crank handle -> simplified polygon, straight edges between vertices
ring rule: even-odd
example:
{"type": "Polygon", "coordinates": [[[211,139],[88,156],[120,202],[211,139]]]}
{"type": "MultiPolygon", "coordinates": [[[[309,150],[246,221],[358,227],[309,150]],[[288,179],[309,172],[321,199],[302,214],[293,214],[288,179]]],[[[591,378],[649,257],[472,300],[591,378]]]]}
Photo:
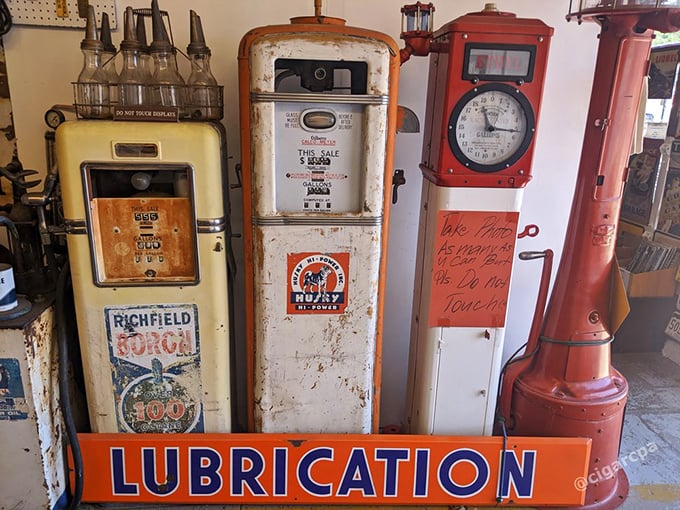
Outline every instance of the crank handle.
{"type": "MultiPolygon", "coordinates": [[[[533,260],[541,258],[544,258],[548,256],[548,250],[544,251],[526,251],[519,253],[520,260],[533,260]]],[[[549,253],[552,254],[552,251],[549,253]]]]}
{"type": "Polygon", "coordinates": [[[525,226],[524,230],[517,236],[520,239],[528,236],[529,237],[536,237],[538,234],[540,230],[538,226],[534,224],[530,224],[526,226],[525,226]]]}

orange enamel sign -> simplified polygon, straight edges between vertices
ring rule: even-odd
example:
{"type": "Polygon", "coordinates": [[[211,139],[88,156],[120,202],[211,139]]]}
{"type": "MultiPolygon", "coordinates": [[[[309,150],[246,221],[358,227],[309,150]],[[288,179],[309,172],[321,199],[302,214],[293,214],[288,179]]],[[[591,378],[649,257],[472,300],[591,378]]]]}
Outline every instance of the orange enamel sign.
{"type": "Polygon", "coordinates": [[[115,502],[236,504],[255,503],[263,504],[450,505],[498,505],[497,498],[506,506],[581,505],[585,493],[577,482],[586,476],[591,440],[584,438],[508,438],[505,450],[502,437],[461,437],[394,435],[198,434],[79,434],[85,468],[83,502],[115,502]]]}
{"type": "Polygon", "coordinates": [[[504,327],[515,244],[519,212],[469,211],[451,211],[443,210],[439,213],[433,255],[429,327],[504,327]]]}

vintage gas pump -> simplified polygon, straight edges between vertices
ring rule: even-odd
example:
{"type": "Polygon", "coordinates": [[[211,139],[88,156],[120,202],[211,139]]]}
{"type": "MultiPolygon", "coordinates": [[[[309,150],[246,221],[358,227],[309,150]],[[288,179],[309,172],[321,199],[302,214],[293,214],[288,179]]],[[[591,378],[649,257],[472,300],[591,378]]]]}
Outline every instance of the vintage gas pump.
{"type": "Polygon", "coordinates": [[[510,433],[525,436],[575,436],[593,438],[589,474],[604,466],[616,466],[608,477],[600,477],[585,487],[585,508],[615,508],[623,502],[628,492],[627,477],[617,460],[628,389],[627,381],[610,363],[610,343],[618,325],[614,305],[619,277],[614,254],[616,234],[629,153],[644,78],[648,70],[650,48],[654,30],[666,32],[680,30],[680,8],[660,7],[661,1],[600,2],[582,1],[574,9],[570,4],[570,16],[579,20],[594,20],[602,26],[592,92],[574,199],[561,262],[543,324],[529,340],[526,355],[508,366],[502,388],[500,414],[510,433]]]}
{"type": "MultiPolygon", "coordinates": [[[[208,110],[193,98],[220,90],[216,85],[184,86],[161,75],[165,61],[172,50],[157,1],[151,2],[156,70],[151,82],[120,78],[120,102],[110,104],[91,101],[109,98],[109,94],[93,95],[91,90],[109,87],[106,83],[84,83],[82,76],[75,85],[76,109],[80,120],[63,123],[56,130],[56,147],[70,264],[91,427],[94,432],[231,432],[229,287],[227,261],[230,245],[226,202],[222,192],[226,183],[226,154],[224,130],[218,122],[176,122],[183,118],[219,120],[222,114],[221,102],[208,110]],[[116,120],[84,120],[108,113],[116,120]]],[[[126,10],[124,50],[127,58],[141,47],[135,37],[133,10],[126,10]]],[[[188,52],[200,51],[209,57],[198,16],[191,15],[191,42],[188,52]]],[[[92,32],[94,14],[90,8],[84,51],[97,42],[92,32]]],[[[131,70],[135,60],[126,60],[131,70]]]]}
{"type": "Polygon", "coordinates": [[[210,123],[152,123],[78,120],[62,124],[57,131],[57,149],[72,277],[91,424],[94,432],[229,432],[231,427],[229,360],[229,326],[225,223],[222,190],[225,155],[223,133],[210,123]]]}
{"type": "Polygon", "coordinates": [[[385,34],[346,26],[344,20],[322,16],[318,0],[315,16],[293,18],[290,25],[255,28],[243,37],[239,52],[246,301],[246,331],[249,360],[249,429],[260,432],[376,432],[378,425],[383,297],[393,142],[396,131],[398,52],[395,42],[385,34]]]}
{"type": "MultiPolygon", "coordinates": [[[[520,210],[524,188],[531,178],[531,164],[552,29],[539,20],[518,18],[514,14],[498,11],[494,4],[486,4],[483,11],[468,14],[449,22],[429,39],[427,26],[407,21],[402,36],[407,42],[401,58],[431,53],[422,163],[423,181],[408,385],[407,426],[411,433],[475,435],[491,434],[503,346],[504,329],[520,210]]],[[[401,9],[405,16],[431,20],[432,5],[415,4],[401,9]]]]}

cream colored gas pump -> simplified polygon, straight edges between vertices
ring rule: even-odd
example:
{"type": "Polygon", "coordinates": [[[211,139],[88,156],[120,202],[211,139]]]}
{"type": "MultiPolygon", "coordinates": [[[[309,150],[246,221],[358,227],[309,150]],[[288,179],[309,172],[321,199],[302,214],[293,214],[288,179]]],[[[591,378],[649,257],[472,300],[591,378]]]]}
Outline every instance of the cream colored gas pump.
{"type": "Polygon", "coordinates": [[[56,142],[73,285],[91,425],[94,432],[229,432],[231,428],[229,337],[226,218],[222,195],[225,154],[223,132],[211,123],[118,122],[81,120],[60,125],[56,142]]]}
{"type": "Polygon", "coordinates": [[[290,25],[255,28],[243,37],[239,53],[246,296],[246,327],[249,368],[250,430],[261,432],[376,433],[378,425],[383,300],[392,155],[396,127],[398,52],[395,42],[384,34],[345,26],[344,20],[321,16],[319,6],[316,16],[293,18],[290,25]]]}

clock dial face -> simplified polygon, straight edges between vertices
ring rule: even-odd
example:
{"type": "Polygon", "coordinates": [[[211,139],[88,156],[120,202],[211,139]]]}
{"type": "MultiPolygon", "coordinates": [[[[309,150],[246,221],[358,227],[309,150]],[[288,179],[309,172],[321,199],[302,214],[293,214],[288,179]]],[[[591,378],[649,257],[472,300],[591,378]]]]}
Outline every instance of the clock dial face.
{"type": "Polygon", "coordinates": [[[474,170],[482,172],[494,172],[510,167],[525,153],[533,137],[534,125],[534,117],[528,100],[514,88],[501,84],[492,84],[478,87],[464,95],[454,109],[449,120],[449,143],[454,154],[461,163],[474,170]]]}

